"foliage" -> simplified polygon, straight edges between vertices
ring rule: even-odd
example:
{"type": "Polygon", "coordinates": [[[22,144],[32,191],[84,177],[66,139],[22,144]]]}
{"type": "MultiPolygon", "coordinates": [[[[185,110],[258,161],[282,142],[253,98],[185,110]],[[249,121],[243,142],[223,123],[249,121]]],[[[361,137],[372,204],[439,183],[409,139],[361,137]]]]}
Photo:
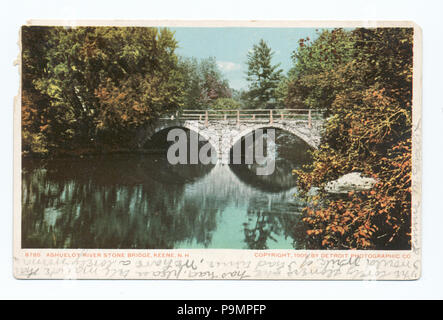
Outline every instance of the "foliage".
{"type": "MultiPolygon", "coordinates": [[[[336,49],[332,41],[324,56],[319,52],[317,57],[330,57],[320,63],[303,61],[295,70],[304,70],[303,78],[310,78],[309,87],[319,87],[315,93],[306,91],[305,100],[313,107],[327,107],[331,116],[327,120],[320,149],[313,151],[314,163],[305,170],[298,172],[300,189],[306,192],[314,186],[320,187],[318,194],[311,197],[311,205],[304,210],[303,218],[308,247],[340,249],[350,248],[365,249],[406,249],[410,247],[411,209],[411,138],[412,114],[412,29],[391,28],[357,29],[346,37],[353,40],[352,57],[347,52],[341,52],[346,56],[340,60],[339,56],[330,53],[336,49]],[[327,195],[324,189],[326,183],[344,174],[356,171],[376,179],[377,183],[372,190],[363,192],[352,192],[342,197],[332,197],[327,195]],[[306,69],[305,65],[336,66],[333,68],[306,69]],[[331,105],[323,104],[331,100],[331,105]]],[[[324,31],[329,36],[334,32],[324,31]]],[[[316,41],[309,46],[318,46],[316,41]]],[[[341,48],[341,40],[336,43],[341,48]]]]}
{"type": "Polygon", "coordinates": [[[44,72],[46,63],[45,53],[48,34],[47,29],[40,27],[35,27],[31,28],[25,27],[22,30],[22,46],[23,50],[22,57],[22,90],[21,94],[22,98],[22,150],[43,154],[48,152],[48,144],[46,136],[52,128],[49,126],[52,120],[44,116],[52,111],[48,108],[49,102],[49,97],[35,88],[34,83],[44,72]]]}
{"type": "Polygon", "coordinates": [[[299,40],[299,46],[298,50],[293,52],[292,56],[294,67],[289,71],[288,92],[285,103],[288,107],[303,104],[309,108],[328,109],[334,100],[337,93],[345,88],[345,84],[341,82],[341,73],[338,69],[346,65],[352,59],[354,52],[354,34],[342,29],[336,29],[332,30],[324,30],[313,43],[309,37],[299,40]]]}
{"type": "Polygon", "coordinates": [[[293,82],[291,82],[290,77],[282,76],[280,81],[275,91],[275,95],[277,104],[280,108],[288,108],[286,109],[301,108],[299,109],[306,108],[299,96],[292,96],[292,90],[293,82]]]}
{"type": "Polygon", "coordinates": [[[280,81],[282,70],[278,69],[279,64],[273,66],[271,62],[273,54],[270,48],[262,38],[259,43],[253,46],[252,50],[247,55],[247,61],[248,69],[246,78],[249,83],[249,91],[248,93],[249,107],[254,108],[276,108],[276,90],[280,81]]]}
{"type": "Polygon", "coordinates": [[[180,64],[181,72],[184,78],[184,109],[206,109],[213,105],[216,100],[222,98],[231,98],[232,94],[227,80],[223,78],[223,76],[217,66],[215,58],[212,57],[198,61],[196,58],[180,58],[180,64]]]}
{"type": "Polygon", "coordinates": [[[183,79],[178,67],[178,59],[174,52],[177,46],[173,33],[166,29],[127,27],[83,27],[73,28],[51,27],[22,27],[23,49],[23,115],[24,131],[28,136],[41,138],[24,139],[24,148],[28,151],[34,151],[33,142],[37,140],[46,143],[49,151],[80,148],[98,148],[104,145],[117,145],[127,143],[134,129],[153,120],[162,113],[172,112],[182,105],[183,79]]]}
{"type": "Polygon", "coordinates": [[[235,100],[232,98],[219,98],[211,105],[211,109],[220,110],[225,110],[240,109],[242,105],[241,104],[241,103],[236,100],[235,100]]]}
{"type": "Polygon", "coordinates": [[[237,89],[231,89],[232,95],[232,99],[233,99],[240,104],[240,109],[248,109],[249,104],[248,101],[249,97],[248,96],[248,91],[247,91],[244,89],[235,90],[237,89]]]}

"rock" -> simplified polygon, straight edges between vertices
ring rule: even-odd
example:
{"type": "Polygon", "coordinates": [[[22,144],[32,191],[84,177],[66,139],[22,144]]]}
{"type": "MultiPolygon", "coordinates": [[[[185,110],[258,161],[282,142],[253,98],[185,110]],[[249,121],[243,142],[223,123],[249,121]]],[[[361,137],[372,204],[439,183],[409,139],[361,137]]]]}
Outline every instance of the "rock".
{"type": "Polygon", "coordinates": [[[373,178],[367,177],[362,177],[360,172],[353,172],[342,176],[336,180],[326,183],[325,190],[330,193],[347,193],[350,191],[359,191],[370,190],[374,185],[377,181],[373,178]]]}

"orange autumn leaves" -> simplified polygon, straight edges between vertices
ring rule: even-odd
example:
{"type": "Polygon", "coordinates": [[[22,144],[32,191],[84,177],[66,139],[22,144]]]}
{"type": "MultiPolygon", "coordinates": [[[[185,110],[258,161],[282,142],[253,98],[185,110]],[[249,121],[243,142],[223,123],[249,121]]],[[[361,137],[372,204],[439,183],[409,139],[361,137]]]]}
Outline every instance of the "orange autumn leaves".
{"type": "MultiPolygon", "coordinates": [[[[353,43],[354,52],[352,57],[334,71],[328,70],[328,79],[340,79],[338,84],[329,83],[327,92],[332,103],[327,108],[328,119],[326,123],[321,145],[318,150],[313,151],[314,164],[298,172],[300,189],[304,192],[309,204],[304,210],[302,219],[308,248],[347,249],[406,249],[410,247],[411,223],[411,180],[412,166],[411,162],[412,90],[412,29],[385,29],[359,29],[352,31],[350,37],[344,37],[353,43]],[[325,190],[326,183],[350,172],[360,172],[365,176],[374,178],[377,182],[371,190],[338,195],[328,194],[325,190]],[[318,188],[317,194],[308,196],[308,191],[313,187],[318,188]]],[[[314,96],[310,90],[316,90],[323,85],[323,75],[310,75],[309,81],[320,79],[317,83],[309,82],[312,88],[306,88],[306,104],[314,96]]],[[[312,105],[321,105],[320,101],[312,105]]],[[[305,45],[303,50],[310,50],[305,45]]],[[[300,83],[306,83],[301,78],[300,83]]]]}
{"type": "Polygon", "coordinates": [[[150,123],[161,114],[173,113],[183,105],[183,77],[175,50],[178,45],[171,30],[163,28],[112,27],[81,27],[73,28],[25,26],[22,30],[23,52],[22,62],[23,100],[22,144],[24,153],[53,156],[60,154],[96,153],[108,149],[115,150],[138,147],[133,138],[138,127],[150,123]]]}
{"type": "Polygon", "coordinates": [[[411,210],[410,206],[411,196],[411,149],[410,140],[397,144],[389,153],[393,158],[382,158],[382,166],[386,170],[379,179],[380,180],[371,191],[351,192],[343,199],[333,200],[329,202],[327,206],[313,206],[305,208],[303,220],[309,227],[307,234],[313,238],[314,242],[326,248],[357,249],[391,248],[403,245],[409,241],[410,231],[410,218],[411,210]]]}

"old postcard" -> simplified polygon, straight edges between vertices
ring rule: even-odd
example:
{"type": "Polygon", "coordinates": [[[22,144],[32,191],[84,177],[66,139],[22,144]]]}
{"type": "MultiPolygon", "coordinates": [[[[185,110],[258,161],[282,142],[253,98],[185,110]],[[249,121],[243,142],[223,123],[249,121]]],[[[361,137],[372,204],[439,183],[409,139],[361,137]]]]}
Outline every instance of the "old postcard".
{"type": "Polygon", "coordinates": [[[411,280],[421,275],[420,213],[421,209],[421,29],[412,22],[367,21],[363,22],[226,21],[31,21],[20,29],[18,62],[22,85],[15,104],[14,181],[14,276],[19,279],[287,279],[411,280]]]}

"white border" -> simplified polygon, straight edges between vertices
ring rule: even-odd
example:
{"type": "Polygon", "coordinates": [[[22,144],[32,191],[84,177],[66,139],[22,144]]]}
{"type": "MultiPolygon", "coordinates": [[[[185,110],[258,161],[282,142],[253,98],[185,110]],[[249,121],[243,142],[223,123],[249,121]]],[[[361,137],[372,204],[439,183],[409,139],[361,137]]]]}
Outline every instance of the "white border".
{"type": "MultiPolygon", "coordinates": [[[[172,5],[168,2],[145,3],[145,10],[140,9],[140,2],[135,6],[133,1],[125,1],[122,9],[120,2],[93,3],[78,1],[75,9],[50,1],[12,3],[2,20],[4,40],[10,43],[2,54],[6,72],[3,77],[2,88],[8,93],[2,96],[5,107],[9,105],[17,90],[17,73],[10,64],[17,54],[16,40],[19,26],[30,17],[73,19],[77,18],[104,19],[124,18],[129,19],[197,19],[203,17],[210,19],[302,19],[401,20],[412,20],[422,26],[424,33],[424,78],[423,150],[424,156],[423,201],[423,217],[430,220],[424,220],[423,236],[425,248],[423,260],[424,266],[422,279],[414,282],[392,283],[318,282],[249,282],[245,283],[231,282],[169,282],[160,284],[156,282],[135,282],[131,285],[105,281],[97,282],[65,282],[58,291],[59,283],[43,281],[23,283],[12,279],[11,265],[8,260],[11,255],[11,216],[2,215],[1,252],[4,257],[1,267],[2,284],[0,294],[5,297],[81,297],[85,298],[104,297],[118,297],[124,292],[126,297],[162,298],[282,298],[426,298],[441,297],[442,261],[438,237],[442,221],[442,206],[439,202],[441,191],[442,171],[439,166],[442,153],[439,143],[431,140],[442,136],[442,109],[439,95],[441,84],[437,71],[441,71],[441,45],[439,41],[442,26],[440,15],[442,11],[442,3],[427,1],[425,6],[413,1],[370,1],[355,1],[291,3],[275,1],[234,3],[230,1],[219,1],[215,3],[218,8],[214,10],[214,3],[189,1],[172,5]],[[41,290],[47,286],[52,290],[41,290]],[[153,289],[147,291],[146,285],[153,289]]],[[[11,127],[12,112],[9,108],[2,119],[2,147],[6,150],[12,150],[11,127]]],[[[11,212],[11,170],[7,171],[1,196],[7,212],[11,212]]],[[[11,152],[3,161],[4,168],[11,168],[11,152]]]]}
{"type": "Polygon", "coordinates": [[[417,280],[421,274],[420,214],[421,210],[421,45],[422,34],[421,29],[412,22],[368,21],[327,21],[165,21],[55,21],[45,20],[43,21],[28,21],[29,25],[114,26],[176,26],[211,27],[226,26],[249,27],[285,27],[289,28],[306,27],[403,27],[414,28],[413,48],[414,52],[412,128],[412,250],[407,251],[341,250],[328,251],[324,250],[237,250],[215,249],[128,250],[40,249],[21,249],[21,145],[21,91],[16,101],[14,136],[14,255],[14,276],[19,279],[132,279],[231,280],[243,279],[252,280],[417,280]],[[151,264],[152,259],[160,263],[165,255],[169,266],[151,264]]]}

